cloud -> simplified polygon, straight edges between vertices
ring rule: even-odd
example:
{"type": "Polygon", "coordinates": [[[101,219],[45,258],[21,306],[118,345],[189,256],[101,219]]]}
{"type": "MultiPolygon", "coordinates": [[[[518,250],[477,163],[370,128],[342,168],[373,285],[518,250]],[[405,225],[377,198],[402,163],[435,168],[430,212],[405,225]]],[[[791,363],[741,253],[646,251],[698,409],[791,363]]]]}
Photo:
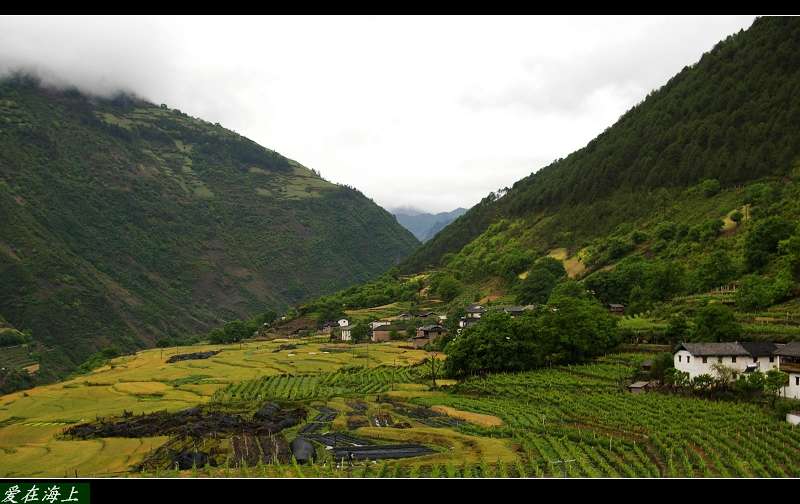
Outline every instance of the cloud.
{"type": "Polygon", "coordinates": [[[315,169],[334,182],[351,184],[386,207],[412,206],[436,212],[474,204],[491,191],[505,186],[582,146],[681,68],[694,62],[717,41],[751,23],[752,17],[518,17],[437,16],[103,17],[20,17],[0,16],[0,72],[19,67],[34,68],[51,83],[75,85],[94,94],[109,94],[121,89],[223,125],[315,169]]]}

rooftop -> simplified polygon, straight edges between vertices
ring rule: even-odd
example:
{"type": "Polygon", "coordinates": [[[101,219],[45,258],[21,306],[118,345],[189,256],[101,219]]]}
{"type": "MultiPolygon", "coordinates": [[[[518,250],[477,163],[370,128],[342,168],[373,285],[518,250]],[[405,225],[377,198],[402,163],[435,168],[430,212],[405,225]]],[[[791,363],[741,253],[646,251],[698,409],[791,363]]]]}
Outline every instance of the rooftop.
{"type": "Polygon", "coordinates": [[[762,357],[772,356],[780,346],[772,342],[710,342],[708,343],[682,343],[677,346],[675,351],[684,350],[695,356],[739,356],[762,357]]]}
{"type": "Polygon", "coordinates": [[[800,341],[795,341],[784,345],[778,346],[777,350],[773,353],[776,355],[783,356],[796,357],[800,357],[800,341]]]}

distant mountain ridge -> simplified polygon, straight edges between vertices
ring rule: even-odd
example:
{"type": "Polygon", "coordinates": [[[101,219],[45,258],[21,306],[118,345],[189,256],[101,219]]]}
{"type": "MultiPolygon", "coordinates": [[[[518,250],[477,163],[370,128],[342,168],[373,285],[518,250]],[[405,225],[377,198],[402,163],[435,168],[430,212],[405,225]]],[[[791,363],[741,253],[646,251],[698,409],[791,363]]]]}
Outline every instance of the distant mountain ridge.
{"type": "Polygon", "coordinates": [[[411,232],[418,239],[423,243],[433,238],[441,230],[457,218],[465,213],[468,210],[460,207],[456,209],[448,212],[442,212],[434,214],[418,211],[412,208],[404,208],[396,209],[392,212],[395,216],[400,224],[411,232]]]}

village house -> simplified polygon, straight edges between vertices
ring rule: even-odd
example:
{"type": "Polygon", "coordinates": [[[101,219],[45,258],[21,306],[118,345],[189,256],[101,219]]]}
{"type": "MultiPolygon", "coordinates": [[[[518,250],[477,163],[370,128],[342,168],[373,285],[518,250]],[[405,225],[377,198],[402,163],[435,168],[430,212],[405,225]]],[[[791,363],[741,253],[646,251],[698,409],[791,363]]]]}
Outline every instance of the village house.
{"type": "Polygon", "coordinates": [[[759,371],[764,373],[779,366],[779,358],[775,353],[779,346],[774,343],[768,342],[721,342],[717,343],[682,343],[677,346],[674,352],[674,366],[677,370],[689,373],[690,378],[705,374],[717,376],[713,366],[719,364],[732,368],[740,373],[759,371]]]}
{"type": "Polygon", "coordinates": [[[440,337],[447,332],[445,328],[439,325],[425,325],[418,328],[415,335],[412,339],[414,348],[420,348],[440,337]]]}
{"type": "Polygon", "coordinates": [[[326,321],[322,326],[321,331],[323,334],[327,334],[330,335],[334,328],[339,326],[334,322],[332,321],[326,321]]]}
{"type": "Polygon", "coordinates": [[[339,319],[338,322],[339,327],[344,327],[349,325],[349,320],[345,318],[341,318],[343,319],[339,319]]]}
{"type": "Polygon", "coordinates": [[[789,383],[784,389],[784,396],[789,398],[800,399],[800,341],[795,341],[781,346],[774,352],[779,360],[779,368],[789,375],[789,383]]]}
{"type": "Polygon", "coordinates": [[[619,314],[621,315],[625,313],[625,305],[621,304],[613,303],[609,303],[608,306],[609,312],[615,314],[619,314]]]}
{"type": "Polygon", "coordinates": [[[475,304],[471,304],[465,308],[465,316],[459,320],[459,327],[464,328],[475,323],[479,321],[481,317],[486,310],[483,306],[475,304]]]}
{"type": "Polygon", "coordinates": [[[409,312],[405,312],[403,313],[402,313],[395,318],[398,320],[403,320],[405,321],[413,319],[413,315],[409,312]]]}
{"type": "Polygon", "coordinates": [[[521,315],[526,311],[531,309],[525,306],[504,306],[501,310],[508,314],[513,318],[517,316],[521,315]]]}
{"type": "Polygon", "coordinates": [[[382,320],[378,320],[376,321],[370,322],[370,328],[373,330],[377,329],[378,327],[383,326],[390,325],[391,323],[390,321],[382,320]]]}
{"type": "Polygon", "coordinates": [[[372,334],[371,340],[374,342],[380,342],[391,341],[393,331],[399,335],[405,335],[406,331],[404,327],[396,325],[382,325],[378,327],[373,329],[372,334]]]}
{"type": "Polygon", "coordinates": [[[416,315],[417,318],[421,318],[425,319],[432,316],[437,315],[433,312],[427,311],[421,311],[423,312],[418,312],[416,315]]]}
{"type": "Polygon", "coordinates": [[[341,341],[350,341],[352,338],[352,330],[354,326],[346,325],[344,326],[340,326],[340,337],[341,341]]]}

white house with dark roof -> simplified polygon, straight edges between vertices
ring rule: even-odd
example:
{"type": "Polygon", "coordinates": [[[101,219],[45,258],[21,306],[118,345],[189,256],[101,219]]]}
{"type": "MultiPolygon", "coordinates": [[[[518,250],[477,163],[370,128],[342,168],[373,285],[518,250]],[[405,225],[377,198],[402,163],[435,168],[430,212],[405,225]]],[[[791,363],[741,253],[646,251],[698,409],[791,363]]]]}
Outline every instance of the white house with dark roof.
{"type": "Polygon", "coordinates": [[[800,342],[796,341],[781,346],[775,351],[775,355],[780,358],[780,369],[789,375],[789,384],[783,389],[784,396],[789,398],[800,399],[800,342]]]}
{"type": "Polygon", "coordinates": [[[341,341],[350,341],[352,338],[352,330],[354,326],[348,325],[344,325],[346,326],[340,326],[340,337],[341,341]]]}
{"type": "Polygon", "coordinates": [[[465,316],[459,320],[459,327],[463,328],[467,327],[472,324],[478,322],[481,317],[486,311],[485,307],[481,305],[475,304],[470,304],[465,309],[465,316]]]}
{"type": "Polygon", "coordinates": [[[779,367],[780,361],[779,356],[775,353],[779,346],[774,343],[768,342],[721,342],[719,343],[682,343],[677,346],[674,353],[674,366],[677,370],[689,373],[690,378],[705,374],[715,376],[714,364],[720,364],[732,368],[741,373],[756,371],[766,372],[779,367]]]}

